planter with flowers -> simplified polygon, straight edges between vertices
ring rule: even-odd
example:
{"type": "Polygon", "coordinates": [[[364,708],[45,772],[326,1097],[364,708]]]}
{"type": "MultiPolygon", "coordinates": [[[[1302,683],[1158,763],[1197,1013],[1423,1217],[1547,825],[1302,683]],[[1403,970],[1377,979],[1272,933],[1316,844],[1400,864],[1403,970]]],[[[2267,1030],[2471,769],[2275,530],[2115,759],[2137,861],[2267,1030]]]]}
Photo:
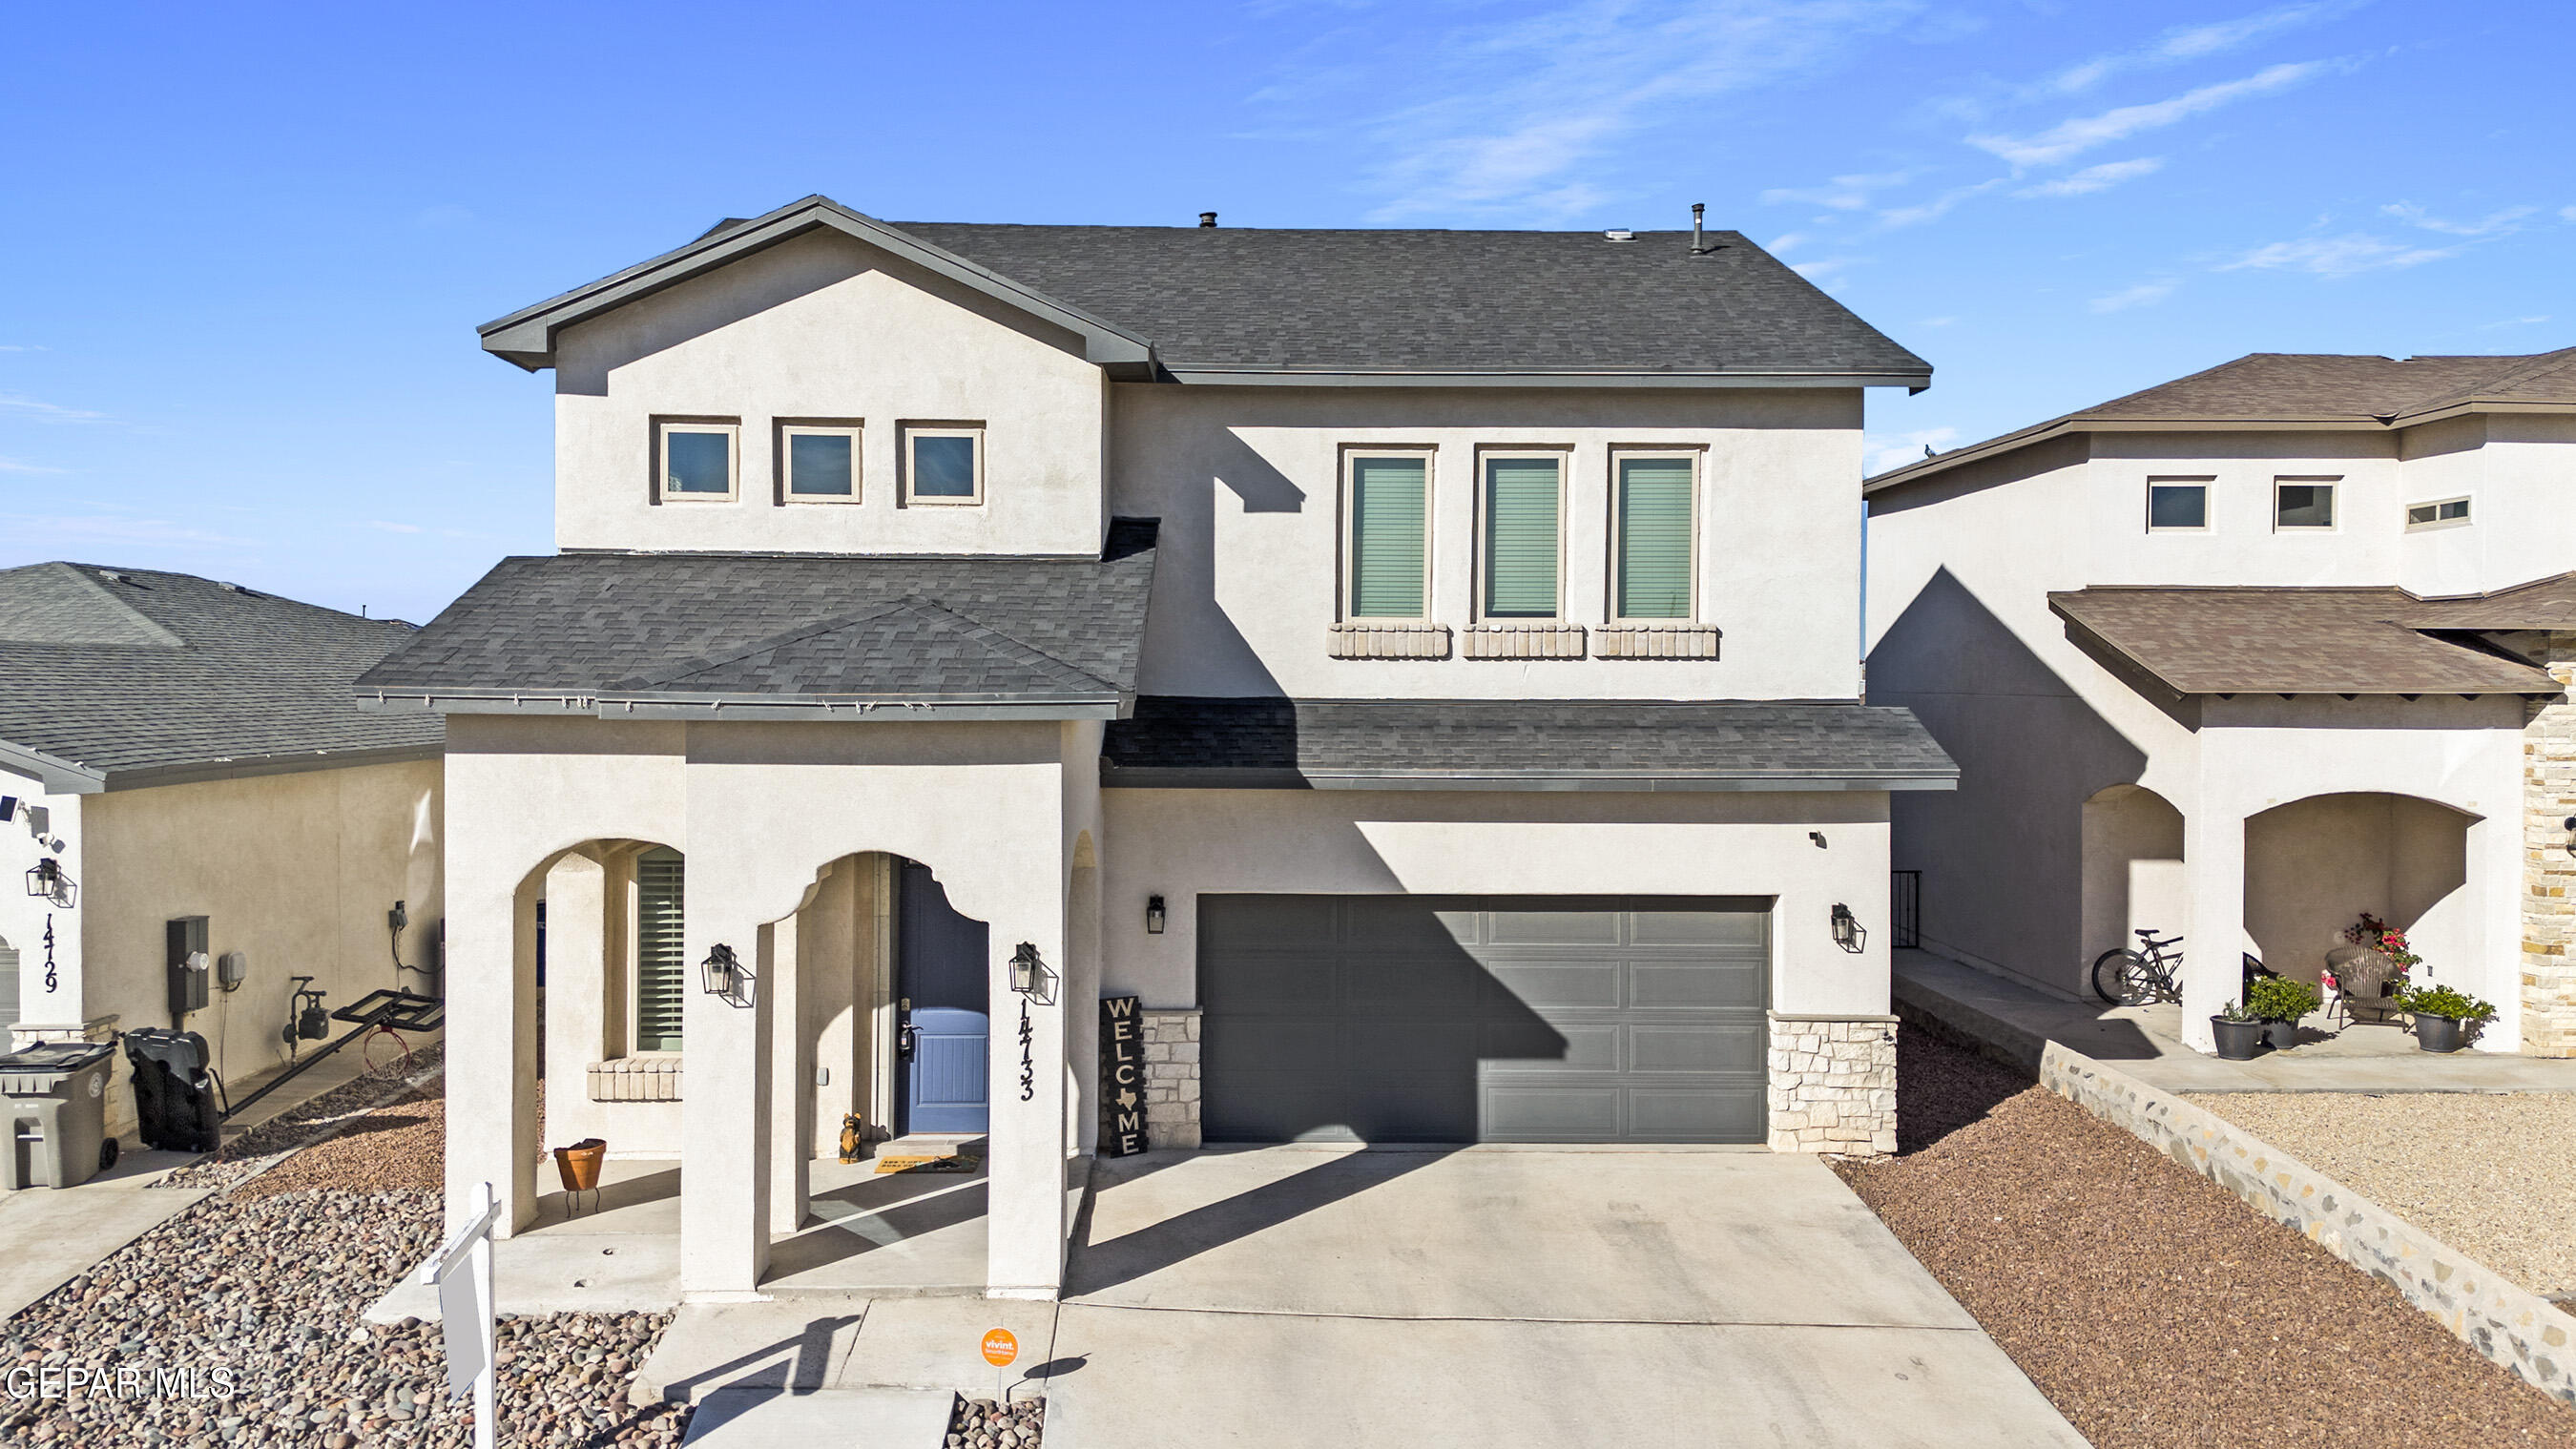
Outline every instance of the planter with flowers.
{"type": "Polygon", "coordinates": [[[2322,1004],[2322,994],[2316,986],[2304,981],[2280,976],[2271,976],[2255,980],[2245,991],[2245,1006],[2251,1015],[2265,1024],[2265,1039],[2277,1050],[2296,1046],[2299,1022],[2322,1004]]]}

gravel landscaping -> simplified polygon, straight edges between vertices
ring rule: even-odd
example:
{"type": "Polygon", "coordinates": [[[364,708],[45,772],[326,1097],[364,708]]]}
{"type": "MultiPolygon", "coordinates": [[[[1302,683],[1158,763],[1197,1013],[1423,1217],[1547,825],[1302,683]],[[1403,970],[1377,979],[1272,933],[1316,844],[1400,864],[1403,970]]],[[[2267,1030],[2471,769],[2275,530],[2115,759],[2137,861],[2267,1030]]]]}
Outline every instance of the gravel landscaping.
{"type": "MultiPolygon", "coordinates": [[[[279,1156],[339,1134],[375,1108],[439,1082],[444,1044],[391,1061],[299,1104],[225,1143],[220,1151],[165,1176],[155,1187],[224,1189],[240,1184],[275,1163],[279,1156]]],[[[440,1182],[434,1174],[424,1186],[436,1189],[440,1182]]]]}
{"type": "Polygon", "coordinates": [[[945,1449],[1036,1449],[1042,1438],[1043,1399],[1013,1400],[1006,1410],[998,1402],[988,1399],[968,1399],[961,1395],[953,1408],[949,1431],[944,1440],[945,1449]]]}
{"type": "Polygon", "coordinates": [[[2576,1160],[2567,1149],[2576,1139],[2576,1093],[2297,1094],[2198,1094],[2187,1099],[2300,1159],[2530,1291],[2563,1299],[2576,1292],[2576,1160]]]}
{"type": "Polygon", "coordinates": [[[2097,1449],[2276,1443],[2368,1449],[2469,1445],[2576,1445],[2576,1415],[2484,1360],[2392,1291],[2075,1105],[2031,1085],[2028,1078],[1908,1025],[1899,1040],[1899,1155],[1838,1165],[1841,1175],[2097,1449]]]}

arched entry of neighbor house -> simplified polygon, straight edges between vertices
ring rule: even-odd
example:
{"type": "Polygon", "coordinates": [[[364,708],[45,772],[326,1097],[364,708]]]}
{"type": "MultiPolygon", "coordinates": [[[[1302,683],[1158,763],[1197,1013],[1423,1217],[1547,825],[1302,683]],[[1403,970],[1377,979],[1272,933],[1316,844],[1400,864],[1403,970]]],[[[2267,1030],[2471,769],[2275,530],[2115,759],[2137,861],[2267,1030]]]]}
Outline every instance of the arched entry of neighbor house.
{"type": "Polygon", "coordinates": [[[2320,975],[2327,950],[2344,943],[2344,933],[2365,912],[2407,931],[2419,954],[2438,967],[2445,957],[2462,964],[2475,948],[2466,897],[2468,831],[2481,817],[2419,797],[2377,791],[2310,795],[2246,818],[2244,920],[2266,966],[2277,973],[2313,981],[2320,975]]]}
{"type": "Polygon", "coordinates": [[[2136,929],[2151,928],[2169,936],[2182,933],[2187,903],[2183,878],[2184,822],[2181,813],[2154,790],[2127,783],[2107,787],[2085,800],[2082,811],[2082,963],[2087,965],[2106,950],[2134,945],[2136,929]]]}

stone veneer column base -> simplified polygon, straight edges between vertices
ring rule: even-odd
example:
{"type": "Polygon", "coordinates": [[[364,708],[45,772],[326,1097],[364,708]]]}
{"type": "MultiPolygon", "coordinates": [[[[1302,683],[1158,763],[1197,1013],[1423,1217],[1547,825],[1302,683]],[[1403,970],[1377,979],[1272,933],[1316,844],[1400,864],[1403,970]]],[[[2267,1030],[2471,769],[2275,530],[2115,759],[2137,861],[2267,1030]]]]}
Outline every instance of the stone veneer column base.
{"type": "Polygon", "coordinates": [[[1146,1008],[1142,1010],[1148,1146],[1154,1149],[1198,1149],[1201,1145],[1201,1011],[1197,1008],[1146,1008]]]}
{"type": "Polygon", "coordinates": [[[1896,1038],[1899,1020],[1893,1015],[1834,1016],[1769,1014],[1767,1143],[1773,1151],[1869,1156],[1893,1153],[1896,1146],[1896,1038]]]}
{"type": "MultiPolygon", "coordinates": [[[[2576,816],[2576,704],[2559,701],[2533,701],[2524,727],[2524,862],[2520,999],[2523,1053],[2547,1057],[2576,1057],[2576,856],[2565,821],[2576,816]]],[[[2564,686],[2576,678],[2576,634],[2552,633],[2547,642],[2548,671],[2564,686]]],[[[2498,1002],[2499,1010],[2512,1010],[2512,1003],[2498,1002]]]]}

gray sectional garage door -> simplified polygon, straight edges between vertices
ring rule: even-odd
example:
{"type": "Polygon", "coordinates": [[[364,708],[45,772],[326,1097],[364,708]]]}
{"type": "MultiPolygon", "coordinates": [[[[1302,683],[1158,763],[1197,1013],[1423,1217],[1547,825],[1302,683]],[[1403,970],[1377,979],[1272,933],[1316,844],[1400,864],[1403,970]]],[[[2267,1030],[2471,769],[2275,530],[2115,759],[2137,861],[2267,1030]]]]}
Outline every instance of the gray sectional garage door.
{"type": "Polygon", "coordinates": [[[1207,895],[1198,899],[1204,1134],[1209,1141],[1760,1142],[1764,1135],[1768,901],[1738,898],[1207,895]]]}

